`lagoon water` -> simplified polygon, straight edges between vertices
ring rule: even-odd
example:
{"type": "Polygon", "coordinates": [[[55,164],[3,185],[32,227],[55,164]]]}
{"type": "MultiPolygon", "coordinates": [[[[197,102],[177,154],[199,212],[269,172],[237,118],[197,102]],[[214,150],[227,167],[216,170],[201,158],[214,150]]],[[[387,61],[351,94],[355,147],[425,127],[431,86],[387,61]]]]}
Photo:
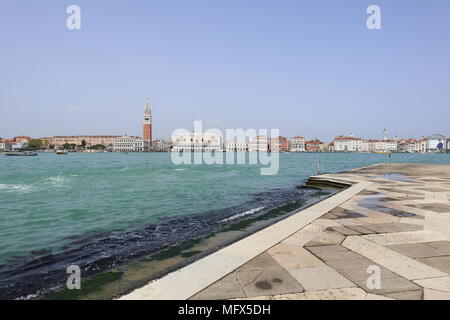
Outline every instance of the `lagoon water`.
{"type": "MultiPolygon", "coordinates": [[[[260,176],[260,167],[256,165],[173,165],[169,153],[98,153],[94,154],[74,153],[64,156],[48,153],[41,153],[36,157],[6,157],[0,154],[0,291],[24,274],[24,270],[31,270],[57,264],[68,265],[74,257],[86,256],[87,261],[100,261],[114,251],[127,250],[128,256],[151,244],[157,249],[173,242],[167,240],[181,241],[200,233],[212,224],[225,224],[238,219],[309,194],[294,188],[311,175],[316,174],[318,156],[321,172],[336,172],[382,162],[390,162],[387,154],[294,154],[288,153],[280,154],[280,170],[276,176],[260,176]]],[[[450,164],[450,154],[392,154],[392,162],[450,164]]]]}

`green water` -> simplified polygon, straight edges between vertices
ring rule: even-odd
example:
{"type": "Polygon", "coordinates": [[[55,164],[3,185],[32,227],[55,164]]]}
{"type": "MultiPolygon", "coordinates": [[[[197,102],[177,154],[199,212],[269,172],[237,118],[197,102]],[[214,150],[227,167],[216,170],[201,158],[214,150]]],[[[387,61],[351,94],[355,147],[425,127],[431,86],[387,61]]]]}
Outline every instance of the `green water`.
{"type": "MultiPolygon", "coordinates": [[[[68,242],[68,237],[103,231],[137,229],[148,222],[157,222],[160,217],[187,215],[226,208],[249,201],[255,193],[280,188],[291,187],[301,183],[309,176],[316,173],[317,154],[280,154],[280,170],[276,176],[261,176],[259,166],[253,165],[173,165],[168,153],[143,153],[131,154],[111,153],[89,154],[77,153],[61,156],[50,153],[42,153],[35,157],[7,157],[0,154],[0,264],[6,262],[9,257],[26,255],[33,251],[45,249],[57,250],[68,242]]],[[[389,162],[388,156],[384,154],[320,154],[321,172],[336,172],[382,162],[389,162]]],[[[393,154],[392,162],[449,164],[450,154],[393,154]]]]}

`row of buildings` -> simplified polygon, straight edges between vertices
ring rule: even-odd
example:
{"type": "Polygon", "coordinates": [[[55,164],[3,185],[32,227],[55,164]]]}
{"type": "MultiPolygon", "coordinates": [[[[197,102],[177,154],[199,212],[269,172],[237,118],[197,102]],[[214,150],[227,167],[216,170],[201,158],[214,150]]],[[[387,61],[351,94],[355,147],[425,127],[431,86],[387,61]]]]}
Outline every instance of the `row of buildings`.
{"type": "Polygon", "coordinates": [[[19,136],[9,139],[1,139],[0,137],[0,151],[11,151],[23,149],[26,145],[27,146],[31,138],[27,136],[19,136]]]}
{"type": "MultiPolygon", "coordinates": [[[[331,143],[323,142],[317,139],[307,141],[304,137],[298,136],[288,139],[284,137],[269,138],[265,136],[257,136],[244,140],[234,140],[223,143],[221,135],[195,133],[173,136],[170,141],[161,140],[151,141],[135,136],[102,136],[57,136],[40,138],[43,148],[52,148],[59,149],[66,145],[77,146],[87,148],[98,145],[104,146],[108,151],[121,152],[144,152],[148,151],[161,152],[213,152],[217,151],[238,152],[360,152],[373,153],[396,152],[420,153],[431,152],[450,152],[450,140],[442,135],[436,134],[419,139],[412,138],[408,139],[388,139],[386,130],[381,140],[359,138],[352,135],[335,137],[331,143]]],[[[19,150],[26,147],[32,138],[25,136],[19,136],[11,139],[0,139],[0,151],[19,150]]]]}
{"type": "MultiPolygon", "coordinates": [[[[86,149],[96,146],[104,146],[108,151],[125,152],[142,152],[153,151],[152,144],[152,114],[150,106],[149,98],[147,98],[143,119],[143,137],[132,136],[104,135],[61,136],[43,137],[37,139],[42,144],[41,148],[46,149],[61,149],[67,146],[86,149]]],[[[20,150],[27,147],[29,145],[31,138],[27,136],[21,136],[10,139],[0,139],[0,151],[11,151],[20,150]]]]}
{"type": "Polygon", "coordinates": [[[356,137],[352,135],[346,136],[338,136],[330,143],[321,141],[317,139],[307,141],[304,137],[298,136],[288,139],[284,137],[269,138],[265,136],[256,136],[252,138],[244,140],[233,140],[223,143],[221,135],[202,135],[197,133],[193,133],[182,135],[172,137],[170,145],[165,151],[170,150],[174,152],[224,151],[231,152],[358,152],[375,153],[398,152],[419,152],[423,153],[428,152],[441,152],[450,151],[450,140],[441,134],[436,134],[418,139],[389,139],[384,129],[383,138],[378,140],[374,139],[365,139],[356,137]]]}
{"type": "MultiPolygon", "coordinates": [[[[67,136],[42,137],[38,139],[44,149],[60,149],[69,146],[84,149],[99,146],[115,152],[146,152],[150,151],[159,152],[213,152],[217,151],[238,152],[369,152],[377,153],[386,152],[439,152],[450,151],[450,140],[441,134],[436,134],[418,139],[397,139],[399,138],[389,139],[386,128],[383,132],[383,138],[378,140],[360,138],[352,135],[335,137],[331,143],[323,142],[317,139],[307,140],[301,136],[295,136],[290,139],[281,136],[272,138],[261,135],[240,140],[236,139],[224,142],[221,134],[206,134],[191,132],[172,136],[170,141],[160,140],[152,141],[152,114],[148,97],[143,118],[143,137],[134,136],[102,135],[67,136]]],[[[10,151],[19,150],[27,147],[32,139],[27,136],[20,136],[10,139],[0,139],[0,151],[10,151]]]]}

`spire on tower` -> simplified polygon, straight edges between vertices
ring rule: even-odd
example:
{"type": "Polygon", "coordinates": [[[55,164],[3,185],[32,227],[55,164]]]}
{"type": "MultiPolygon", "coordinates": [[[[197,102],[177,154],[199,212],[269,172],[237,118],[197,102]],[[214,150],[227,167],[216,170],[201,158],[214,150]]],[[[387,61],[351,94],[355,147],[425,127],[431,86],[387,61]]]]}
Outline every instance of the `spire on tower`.
{"type": "Polygon", "coordinates": [[[146,107],[145,111],[151,112],[150,111],[150,104],[149,97],[147,97],[146,102],[146,107]]]}

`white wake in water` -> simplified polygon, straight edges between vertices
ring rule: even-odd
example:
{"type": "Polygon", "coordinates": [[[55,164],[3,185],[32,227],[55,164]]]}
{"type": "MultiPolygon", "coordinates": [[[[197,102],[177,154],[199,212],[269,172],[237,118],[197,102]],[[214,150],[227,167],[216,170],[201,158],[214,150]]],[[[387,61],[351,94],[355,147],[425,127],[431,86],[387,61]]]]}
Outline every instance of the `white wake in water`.
{"type": "Polygon", "coordinates": [[[11,192],[27,193],[33,191],[34,189],[35,188],[31,185],[21,184],[0,184],[0,191],[11,192]]]}
{"type": "Polygon", "coordinates": [[[266,206],[261,206],[263,207],[254,208],[238,214],[232,216],[226,219],[220,221],[222,222],[226,222],[234,220],[238,218],[245,217],[243,216],[251,215],[260,211],[264,209],[265,207],[266,206]]]}

